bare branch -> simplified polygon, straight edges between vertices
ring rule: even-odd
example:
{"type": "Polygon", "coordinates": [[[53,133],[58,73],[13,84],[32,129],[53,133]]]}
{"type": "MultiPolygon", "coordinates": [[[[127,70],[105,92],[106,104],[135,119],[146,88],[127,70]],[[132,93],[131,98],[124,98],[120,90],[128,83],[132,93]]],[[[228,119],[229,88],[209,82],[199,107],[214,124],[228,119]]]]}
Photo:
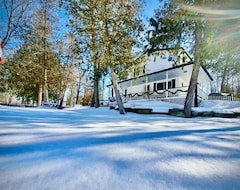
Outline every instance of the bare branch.
{"type": "Polygon", "coordinates": [[[3,47],[8,43],[11,38],[17,35],[17,31],[21,28],[21,25],[23,25],[25,18],[24,19],[24,14],[25,14],[32,3],[34,1],[30,0],[10,0],[12,1],[7,0],[3,0],[3,8],[5,9],[7,18],[6,20],[7,22],[5,28],[6,26],[6,31],[3,35],[2,43],[2,47],[3,47]]]}

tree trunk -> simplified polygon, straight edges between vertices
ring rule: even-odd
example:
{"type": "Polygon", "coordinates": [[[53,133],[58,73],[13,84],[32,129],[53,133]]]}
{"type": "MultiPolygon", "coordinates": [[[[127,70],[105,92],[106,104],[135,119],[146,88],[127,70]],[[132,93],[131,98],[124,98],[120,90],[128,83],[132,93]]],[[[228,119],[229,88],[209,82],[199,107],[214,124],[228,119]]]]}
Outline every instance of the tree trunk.
{"type": "Polygon", "coordinates": [[[60,90],[59,100],[60,100],[58,108],[61,109],[63,108],[64,98],[64,97],[66,90],[67,87],[64,86],[62,90],[61,92],[60,90]]]}
{"type": "Polygon", "coordinates": [[[60,100],[58,108],[61,109],[63,108],[64,96],[65,93],[63,93],[63,94],[60,98],[60,100]]]}
{"type": "Polygon", "coordinates": [[[63,104],[64,96],[62,96],[60,100],[60,102],[58,108],[58,109],[62,109],[63,108],[63,104]]]}
{"type": "Polygon", "coordinates": [[[44,104],[48,104],[49,101],[48,94],[47,79],[47,69],[44,69],[44,93],[43,91],[44,95],[44,101],[43,99],[44,104]]]}
{"type": "Polygon", "coordinates": [[[99,74],[99,72],[97,67],[95,65],[94,68],[94,90],[92,99],[91,106],[92,107],[98,108],[99,106],[99,77],[100,79],[99,74]]]}
{"type": "Polygon", "coordinates": [[[116,77],[116,75],[113,68],[111,68],[111,74],[112,78],[113,86],[114,89],[117,102],[119,111],[120,114],[124,114],[126,113],[124,108],[122,100],[119,89],[116,77]]]}
{"type": "Polygon", "coordinates": [[[42,94],[43,92],[42,85],[39,85],[38,94],[38,106],[41,106],[42,104],[42,94]]]}
{"type": "Polygon", "coordinates": [[[90,107],[94,107],[94,100],[95,94],[94,96],[95,92],[95,88],[93,91],[93,93],[91,98],[91,102],[90,107]]]}
{"type": "Polygon", "coordinates": [[[187,94],[184,105],[184,114],[186,118],[188,118],[192,117],[192,115],[191,111],[194,98],[195,90],[197,86],[197,82],[201,64],[201,60],[200,56],[201,48],[202,31],[202,27],[201,22],[196,21],[195,38],[195,49],[194,58],[195,56],[194,63],[191,77],[187,94]]]}
{"type": "Polygon", "coordinates": [[[98,72],[95,80],[94,78],[94,95],[93,93],[94,104],[93,104],[95,108],[98,108],[99,106],[99,79],[98,72]]]}
{"type": "Polygon", "coordinates": [[[224,70],[223,71],[221,85],[220,92],[226,92],[226,84],[227,72],[227,68],[224,64],[224,70]]]}
{"type": "Polygon", "coordinates": [[[193,69],[191,77],[189,86],[188,90],[187,95],[184,106],[184,114],[186,118],[188,118],[192,117],[191,110],[194,98],[195,92],[197,86],[197,82],[200,66],[200,62],[195,62],[193,66],[193,69]]]}
{"type": "Polygon", "coordinates": [[[74,86],[72,86],[71,89],[69,101],[70,107],[74,107],[74,102],[75,104],[74,99],[74,86]]]}
{"type": "Polygon", "coordinates": [[[78,104],[79,100],[80,86],[81,88],[80,84],[80,80],[77,87],[77,92],[75,104],[78,104]]]}

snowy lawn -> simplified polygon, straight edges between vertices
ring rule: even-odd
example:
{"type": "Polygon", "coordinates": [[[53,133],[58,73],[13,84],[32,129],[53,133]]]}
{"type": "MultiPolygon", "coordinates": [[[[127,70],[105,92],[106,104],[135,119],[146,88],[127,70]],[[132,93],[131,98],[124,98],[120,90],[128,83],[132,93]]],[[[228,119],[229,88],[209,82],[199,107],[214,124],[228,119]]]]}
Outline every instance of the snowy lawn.
{"type": "Polygon", "coordinates": [[[145,115],[130,113],[121,116],[117,111],[106,108],[85,108],[63,110],[35,108],[15,108],[0,106],[0,190],[47,190],[131,190],[200,189],[236,190],[240,189],[240,118],[229,119],[208,117],[187,119],[165,115],[145,115]]]}

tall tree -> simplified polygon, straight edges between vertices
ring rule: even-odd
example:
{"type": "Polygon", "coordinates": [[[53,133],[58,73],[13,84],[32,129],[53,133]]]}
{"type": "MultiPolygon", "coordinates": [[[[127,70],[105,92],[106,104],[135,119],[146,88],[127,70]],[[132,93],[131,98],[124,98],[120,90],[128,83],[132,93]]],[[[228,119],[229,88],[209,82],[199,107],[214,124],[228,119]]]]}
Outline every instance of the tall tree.
{"type": "Polygon", "coordinates": [[[53,36],[53,26],[54,20],[55,18],[53,14],[54,12],[58,7],[57,0],[39,0],[39,2],[37,8],[35,12],[35,16],[36,20],[34,21],[38,23],[38,25],[35,32],[39,33],[38,34],[40,45],[41,54],[40,57],[40,61],[43,67],[44,74],[43,79],[43,84],[44,85],[40,86],[39,92],[39,96],[40,98],[41,88],[43,88],[43,100],[44,104],[48,104],[49,100],[48,93],[48,70],[49,66],[48,55],[47,50],[48,52],[50,45],[51,47],[50,41],[52,40],[50,40],[53,36]]]}
{"type": "Polygon", "coordinates": [[[35,4],[34,11],[31,16],[31,20],[28,22],[26,31],[27,35],[23,35],[22,39],[25,41],[29,41],[29,43],[35,43],[31,46],[35,46],[37,51],[36,54],[38,58],[38,64],[42,66],[42,75],[41,77],[42,83],[38,85],[39,90],[38,101],[38,105],[42,105],[42,102],[46,104],[48,103],[48,92],[48,87],[49,87],[48,83],[49,69],[53,69],[52,64],[50,61],[51,54],[47,53],[52,51],[53,35],[53,23],[56,22],[56,18],[54,14],[56,10],[58,7],[57,1],[55,0],[37,0],[39,1],[35,1],[35,4]],[[43,96],[43,102],[42,99],[42,94],[43,96]],[[35,36],[35,38],[32,37],[35,36]]]}
{"type": "Polygon", "coordinates": [[[177,49],[180,47],[187,47],[191,52],[194,47],[189,44],[193,44],[194,37],[193,28],[193,21],[185,17],[178,16],[181,15],[187,15],[186,11],[180,9],[179,4],[175,4],[173,0],[168,1],[166,0],[161,3],[159,8],[155,11],[155,15],[149,19],[150,28],[147,32],[147,40],[148,42],[144,49],[150,53],[156,51],[159,49],[166,48],[177,49]]]}
{"type": "MultiPolygon", "coordinates": [[[[121,98],[117,82],[118,76],[118,72],[134,64],[133,47],[136,43],[136,37],[138,34],[140,27],[140,16],[139,11],[142,5],[142,1],[138,0],[128,0],[114,1],[110,0],[90,1],[82,0],[84,1],[79,2],[75,0],[69,0],[70,4],[70,8],[69,9],[74,18],[71,25],[75,28],[75,32],[79,35],[84,36],[86,45],[90,53],[91,61],[93,63],[94,73],[94,86],[98,88],[99,80],[101,75],[105,70],[109,69],[110,71],[120,113],[124,114],[125,112],[121,98]]],[[[98,98],[98,94],[94,92],[94,97],[98,98]]],[[[83,43],[81,40],[81,46],[83,43]]]]}
{"type": "MultiPolygon", "coordinates": [[[[72,34],[68,34],[68,35],[58,42],[58,47],[57,49],[59,50],[58,54],[61,59],[61,69],[55,72],[59,72],[59,77],[58,84],[59,82],[58,88],[58,92],[59,108],[62,108],[63,106],[64,95],[66,94],[67,89],[71,89],[72,92],[77,83],[78,86],[77,89],[77,95],[76,100],[77,98],[78,100],[79,89],[81,85],[81,80],[83,77],[85,73],[83,69],[84,65],[81,57],[76,51],[78,52],[77,48],[75,43],[76,43],[74,36],[72,34]]],[[[76,101],[77,104],[77,100],[76,101]]]]}
{"type": "Polygon", "coordinates": [[[207,55],[208,51],[205,45],[207,37],[207,19],[205,14],[197,10],[197,8],[202,7],[211,7],[216,0],[172,0],[166,4],[164,14],[162,14],[159,10],[157,16],[157,20],[153,19],[151,21],[152,26],[156,26],[153,35],[150,39],[153,43],[150,40],[151,47],[154,51],[154,46],[158,45],[166,45],[174,48],[182,45],[185,46],[193,52],[194,58],[194,63],[191,77],[187,95],[185,100],[184,107],[184,111],[185,117],[191,117],[191,109],[193,104],[193,100],[197,86],[197,81],[199,73],[200,67],[207,59],[207,55]],[[160,29],[157,28],[161,25],[160,29]]]}
{"type": "MultiPolygon", "coordinates": [[[[195,0],[193,4],[186,4],[186,1],[184,8],[190,11],[191,15],[195,17],[194,21],[195,25],[195,38],[194,61],[195,61],[194,65],[191,78],[187,96],[184,107],[185,117],[191,117],[191,107],[195,89],[196,89],[197,85],[197,81],[200,65],[204,63],[204,61],[208,59],[204,53],[209,50],[204,45],[205,40],[203,39],[207,39],[206,28],[207,24],[212,20],[217,18],[217,14],[219,17],[219,12],[217,8],[215,7],[219,8],[219,4],[223,3],[225,4],[224,9],[228,6],[236,5],[237,0],[233,0],[226,2],[227,1],[223,1],[207,0],[209,1],[201,0],[195,0]],[[215,13],[215,18],[211,17],[211,13],[215,13]],[[188,7],[185,6],[187,5],[188,7]]],[[[239,41],[239,38],[236,36],[231,39],[231,40],[235,45],[231,47],[234,48],[238,48],[240,44],[236,45],[236,41],[240,42],[239,41]]],[[[239,21],[239,13],[238,15],[234,14],[235,17],[233,22],[235,22],[236,17],[239,21]]],[[[226,17],[221,18],[225,21],[229,19],[226,17]]],[[[217,54],[221,56],[222,51],[217,51],[221,54],[217,54]]],[[[229,50],[225,49],[226,53],[229,50]]],[[[225,43],[227,42],[224,39],[225,43]]],[[[219,33],[223,34],[222,32],[219,33]]],[[[216,45],[216,42],[212,42],[215,43],[216,45]]],[[[232,34],[233,30],[231,33],[232,34]]],[[[226,58],[228,57],[227,55],[226,58]]]]}
{"type": "Polygon", "coordinates": [[[240,23],[240,18],[239,13],[240,3],[236,0],[222,1],[220,0],[214,9],[208,10],[210,9],[198,9],[198,11],[205,13],[208,17],[210,27],[214,29],[214,32],[212,38],[211,46],[214,50],[216,55],[214,60],[207,65],[216,76],[218,82],[220,79],[219,85],[216,86],[216,90],[222,92],[232,93],[233,95],[237,95],[238,81],[239,74],[240,69],[239,62],[239,54],[240,48],[239,46],[240,42],[238,30],[238,23],[240,23]]]}
{"type": "Polygon", "coordinates": [[[47,103],[48,99],[48,88],[49,86],[48,81],[51,81],[51,78],[48,79],[48,73],[52,75],[49,75],[54,78],[54,74],[52,72],[59,64],[58,60],[54,57],[56,53],[53,53],[51,40],[53,36],[53,31],[52,27],[53,19],[52,12],[54,12],[54,6],[56,1],[52,0],[39,0],[39,2],[35,2],[36,8],[34,12],[32,13],[31,18],[27,24],[24,32],[21,36],[21,40],[23,41],[23,47],[21,51],[32,52],[31,56],[33,60],[31,63],[38,65],[39,69],[38,70],[38,74],[34,76],[36,77],[38,82],[37,86],[38,90],[38,105],[40,106],[42,103],[42,96],[44,93],[44,103],[47,103]],[[51,4],[51,9],[50,7],[51,4]]]}
{"type": "Polygon", "coordinates": [[[68,0],[67,8],[70,14],[70,25],[72,29],[76,39],[78,47],[79,52],[77,53],[82,54],[84,62],[88,62],[92,65],[94,76],[93,78],[94,82],[94,94],[92,104],[95,107],[99,107],[99,80],[102,73],[102,69],[100,65],[99,59],[101,51],[99,34],[100,28],[99,30],[100,25],[99,12],[98,8],[101,6],[101,1],[84,1],[68,0]]]}
{"type": "MultiPolygon", "coordinates": [[[[35,102],[38,100],[38,96],[39,86],[42,85],[42,81],[43,71],[42,66],[39,62],[39,58],[38,54],[39,52],[34,43],[29,41],[24,43],[16,53],[4,63],[4,69],[1,73],[6,80],[1,80],[1,86],[5,86],[5,91],[11,92],[22,98],[23,103],[35,102]]],[[[51,81],[49,84],[50,89],[53,89],[56,84],[54,81],[56,81],[56,72],[52,69],[48,71],[51,75],[51,81]]],[[[52,64],[56,64],[58,61],[55,55],[52,51],[48,51],[49,60],[52,64]]],[[[56,66],[52,66],[52,68],[56,69],[56,66]]]]}
{"type": "Polygon", "coordinates": [[[103,40],[104,44],[106,44],[103,56],[103,61],[110,70],[114,89],[119,110],[121,114],[125,113],[117,81],[117,74],[120,72],[129,68],[134,64],[138,64],[132,53],[134,45],[137,43],[135,39],[138,34],[141,28],[140,21],[139,12],[142,5],[142,1],[138,1],[136,0],[132,1],[128,0],[123,0],[117,3],[105,0],[103,9],[103,20],[104,26],[103,35],[103,40]],[[111,11],[115,9],[117,11],[111,11]]]}

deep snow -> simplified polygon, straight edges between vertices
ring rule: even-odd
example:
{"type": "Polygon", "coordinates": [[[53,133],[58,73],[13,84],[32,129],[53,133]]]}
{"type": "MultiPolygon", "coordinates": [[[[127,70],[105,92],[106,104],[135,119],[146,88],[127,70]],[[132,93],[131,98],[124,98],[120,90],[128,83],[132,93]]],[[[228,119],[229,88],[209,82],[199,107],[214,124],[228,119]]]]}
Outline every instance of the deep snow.
{"type": "MultiPolygon", "coordinates": [[[[21,190],[32,189],[36,190],[49,189],[74,190],[87,189],[118,190],[141,189],[145,190],[166,189],[240,189],[240,118],[222,118],[200,117],[187,119],[165,115],[143,115],[131,113],[122,116],[116,111],[105,107],[96,109],[87,107],[60,110],[39,108],[17,108],[0,106],[0,189],[6,190],[13,189],[21,190]]],[[[238,109],[237,106],[231,106],[227,109],[238,109]]]]}

